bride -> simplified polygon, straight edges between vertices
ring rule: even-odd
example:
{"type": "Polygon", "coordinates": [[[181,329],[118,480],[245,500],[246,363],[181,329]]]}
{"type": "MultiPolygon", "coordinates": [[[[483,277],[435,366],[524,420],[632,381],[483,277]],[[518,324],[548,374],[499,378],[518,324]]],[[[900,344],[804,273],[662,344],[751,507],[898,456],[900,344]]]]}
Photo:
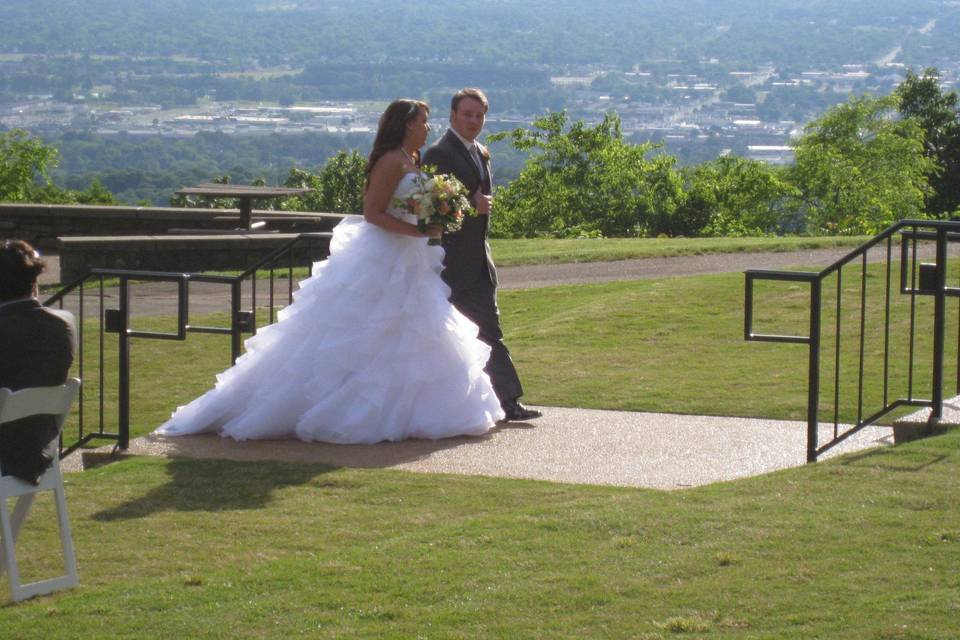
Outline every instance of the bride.
{"type": "Polygon", "coordinates": [[[383,113],[367,165],[362,217],[345,217],[333,231],[329,259],[314,264],[311,276],[301,284],[292,304],[280,312],[278,322],[264,328],[246,342],[246,351],[233,366],[217,376],[216,387],[176,411],[155,433],[173,436],[212,431],[237,439],[298,437],[303,440],[346,444],[483,434],[504,416],[484,368],[491,349],[477,338],[478,328],[448,302],[450,290],[440,277],[443,247],[428,245],[427,238],[441,235],[440,226],[430,226],[426,235],[418,231],[415,217],[392,204],[410,192],[419,173],[419,151],[429,132],[427,103],[411,100],[395,100],[383,113]]]}

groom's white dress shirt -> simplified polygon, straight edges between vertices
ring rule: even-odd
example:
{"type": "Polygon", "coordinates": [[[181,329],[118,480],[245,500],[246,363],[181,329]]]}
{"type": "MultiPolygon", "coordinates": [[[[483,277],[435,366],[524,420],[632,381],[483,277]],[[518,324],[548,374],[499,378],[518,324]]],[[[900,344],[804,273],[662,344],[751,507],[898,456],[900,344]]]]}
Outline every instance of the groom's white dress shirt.
{"type": "Polygon", "coordinates": [[[480,157],[479,147],[475,141],[469,141],[461,135],[452,126],[450,130],[451,130],[466,148],[472,158],[480,171],[481,175],[484,174],[482,161],[480,157]]]}

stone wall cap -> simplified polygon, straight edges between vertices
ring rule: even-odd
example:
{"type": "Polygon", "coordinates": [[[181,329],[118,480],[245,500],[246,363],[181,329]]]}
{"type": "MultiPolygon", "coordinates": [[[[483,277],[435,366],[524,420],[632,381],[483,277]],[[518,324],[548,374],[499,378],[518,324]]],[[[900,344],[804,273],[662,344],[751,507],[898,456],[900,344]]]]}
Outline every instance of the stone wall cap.
{"type": "MultiPolygon", "coordinates": [[[[188,242],[194,245],[201,244],[209,244],[245,242],[262,243],[293,240],[303,234],[289,233],[250,234],[238,233],[239,234],[195,235],[150,235],[128,236],[58,236],[57,240],[62,246],[73,245],[106,245],[127,246],[138,244],[169,244],[183,242],[188,242]]],[[[332,235],[328,232],[313,232],[310,236],[319,239],[327,239],[332,235]]]]}
{"type": "MultiPolygon", "coordinates": [[[[13,215],[18,213],[34,215],[54,216],[105,217],[138,217],[167,219],[176,219],[193,217],[202,219],[239,218],[239,209],[219,209],[168,207],[146,207],[97,205],[47,204],[23,203],[0,203],[0,216],[13,215]]],[[[254,209],[253,216],[269,219],[337,219],[358,214],[266,210],[254,209]]]]}

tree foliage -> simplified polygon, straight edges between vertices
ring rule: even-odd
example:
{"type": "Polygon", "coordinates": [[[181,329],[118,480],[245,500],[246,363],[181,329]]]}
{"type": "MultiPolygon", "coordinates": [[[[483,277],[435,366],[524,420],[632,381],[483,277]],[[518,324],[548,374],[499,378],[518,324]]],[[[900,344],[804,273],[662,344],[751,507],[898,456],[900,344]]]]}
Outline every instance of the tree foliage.
{"type": "Polygon", "coordinates": [[[804,135],[795,143],[796,162],[791,172],[791,179],[800,192],[802,211],[809,231],[833,234],[876,234],[898,219],[925,217],[924,201],[930,190],[927,179],[935,165],[924,155],[924,132],[915,119],[897,117],[895,95],[881,98],[865,96],[851,98],[806,126],[804,135]]]}
{"type": "Polygon", "coordinates": [[[103,205],[122,205],[103,183],[95,178],[88,186],[80,190],[66,189],[51,183],[47,183],[34,187],[28,200],[35,203],[56,204],[103,205]]]}
{"type": "MultiPolygon", "coordinates": [[[[927,178],[939,177],[937,159],[960,153],[953,140],[954,96],[942,96],[938,87],[920,86],[928,92],[917,97],[916,89],[875,99],[869,96],[853,97],[810,123],[795,144],[796,162],[786,170],[738,157],[721,157],[678,172],[675,158],[665,154],[650,155],[658,146],[649,143],[631,144],[622,137],[619,117],[612,112],[594,127],[580,121],[569,123],[565,112],[553,113],[534,121],[532,129],[520,128],[492,136],[493,141],[509,137],[513,147],[531,154],[517,180],[498,190],[493,232],[508,236],[539,236],[750,235],[792,232],[840,234],[876,234],[898,219],[926,217],[925,199],[934,193],[927,178]]],[[[944,186],[942,202],[951,192],[944,186]]]]}
{"type": "Polygon", "coordinates": [[[161,136],[105,135],[86,132],[69,132],[50,135],[47,139],[59,149],[61,161],[51,173],[54,180],[69,188],[80,189],[98,177],[107,188],[125,202],[147,202],[157,206],[168,206],[172,193],[185,186],[211,181],[214,176],[228,175],[234,184],[249,184],[261,177],[271,184],[280,184],[286,179],[291,167],[318,168],[342,150],[369,148],[373,135],[366,133],[332,133],[272,134],[254,136],[232,135],[220,132],[201,132],[189,138],[161,136]]]}
{"type": "Polygon", "coordinates": [[[360,213],[362,209],[362,197],[365,180],[366,159],[356,151],[341,151],[327,160],[318,173],[314,174],[304,170],[293,168],[284,184],[288,187],[301,188],[313,188],[312,192],[302,196],[286,199],[280,207],[285,210],[343,213],[360,213]]]}
{"type": "Polygon", "coordinates": [[[684,170],[685,184],[685,197],[676,214],[673,227],[674,235],[745,236],[767,235],[787,231],[797,191],[787,180],[783,171],[759,161],[730,156],[724,156],[684,170]]]}
{"type": "Polygon", "coordinates": [[[101,182],[95,180],[86,188],[80,191],[65,189],[53,184],[49,176],[49,170],[57,164],[59,158],[57,149],[22,130],[15,129],[5,133],[0,133],[0,202],[21,202],[63,204],[118,204],[114,197],[101,182]]]}
{"type": "Polygon", "coordinates": [[[723,157],[678,171],[675,157],[662,153],[650,155],[660,147],[651,143],[631,144],[622,139],[619,117],[611,113],[593,128],[580,121],[568,125],[565,113],[552,113],[534,122],[532,128],[491,136],[494,140],[509,136],[514,147],[532,153],[518,179],[497,192],[493,231],[501,235],[570,237],[585,236],[629,236],[762,235],[784,231],[791,221],[797,191],[787,180],[783,171],[756,161],[735,157],[723,157]]]}
{"type": "Polygon", "coordinates": [[[514,147],[532,154],[518,177],[509,186],[498,189],[496,196],[496,215],[492,218],[493,232],[503,235],[568,237],[587,236],[642,236],[657,232],[666,227],[681,197],[681,181],[673,156],[663,155],[647,156],[658,146],[648,143],[633,145],[623,139],[619,116],[612,112],[592,128],[580,120],[568,125],[566,112],[554,112],[534,121],[532,129],[521,128],[491,136],[492,141],[509,136],[514,147]]]}
{"type": "MultiPolygon", "coordinates": [[[[278,199],[254,200],[253,204],[255,209],[267,209],[335,213],[360,213],[362,209],[362,197],[365,180],[366,159],[355,151],[340,151],[326,161],[316,174],[293,166],[284,183],[285,187],[313,189],[308,193],[300,196],[278,199]]],[[[236,208],[236,199],[178,195],[171,199],[171,206],[194,208],[236,208]]],[[[214,179],[215,183],[230,184],[230,175],[224,175],[214,179]]],[[[251,182],[256,186],[266,185],[264,178],[257,178],[251,182]]]]}
{"type": "Polygon", "coordinates": [[[49,182],[48,170],[57,163],[58,154],[56,149],[43,143],[40,139],[32,136],[23,130],[16,129],[0,135],[0,202],[28,202],[34,194],[36,181],[49,182]]]}
{"type": "Polygon", "coordinates": [[[928,68],[920,76],[909,70],[906,77],[894,93],[899,101],[898,108],[902,115],[916,120],[925,133],[924,154],[937,165],[929,179],[931,190],[926,201],[926,213],[936,217],[943,217],[960,214],[960,109],[956,91],[945,93],[940,86],[940,74],[936,69],[928,68]]]}

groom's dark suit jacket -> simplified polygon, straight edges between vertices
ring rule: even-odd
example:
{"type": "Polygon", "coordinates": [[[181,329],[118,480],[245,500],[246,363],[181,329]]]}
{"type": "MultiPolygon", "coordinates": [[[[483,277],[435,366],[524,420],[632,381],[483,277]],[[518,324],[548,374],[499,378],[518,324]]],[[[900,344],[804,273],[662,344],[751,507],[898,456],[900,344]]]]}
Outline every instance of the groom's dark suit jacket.
{"type": "MultiPolygon", "coordinates": [[[[474,287],[481,278],[487,278],[496,287],[497,276],[487,240],[489,231],[489,215],[465,216],[461,230],[444,234],[442,241],[445,251],[443,278],[453,290],[474,287]]],[[[466,148],[453,131],[449,130],[436,144],[427,149],[423,157],[423,164],[437,167],[440,174],[453,174],[468,188],[471,199],[476,192],[490,195],[492,184],[489,157],[486,152],[481,155],[484,168],[482,175],[466,148]]]]}
{"type": "MultiPolygon", "coordinates": [[[[67,312],[44,308],[37,300],[29,299],[0,306],[0,388],[8,388],[15,391],[23,388],[61,385],[65,382],[73,359],[75,341],[72,315],[67,312]]],[[[44,447],[58,434],[54,416],[34,416],[11,422],[0,424],[0,467],[6,473],[34,483],[51,461],[43,453],[44,447]]]]}
{"type": "MultiPolygon", "coordinates": [[[[479,327],[479,338],[491,347],[491,354],[486,368],[497,396],[502,403],[518,398],[524,393],[508,349],[503,343],[496,297],[497,275],[488,243],[489,215],[466,216],[460,230],[443,235],[442,243],[445,250],[443,279],[451,288],[451,303],[479,327]]],[[[467,188],[471,199],[476,192],[489,195],[493,186],[488,152],[481,146],[482,171],[478,166],[463,143],[451,129],[436,143],[428,148],[423,157],[423,165],[436,167],[439,173],[455,175],[467,188]]]]}

